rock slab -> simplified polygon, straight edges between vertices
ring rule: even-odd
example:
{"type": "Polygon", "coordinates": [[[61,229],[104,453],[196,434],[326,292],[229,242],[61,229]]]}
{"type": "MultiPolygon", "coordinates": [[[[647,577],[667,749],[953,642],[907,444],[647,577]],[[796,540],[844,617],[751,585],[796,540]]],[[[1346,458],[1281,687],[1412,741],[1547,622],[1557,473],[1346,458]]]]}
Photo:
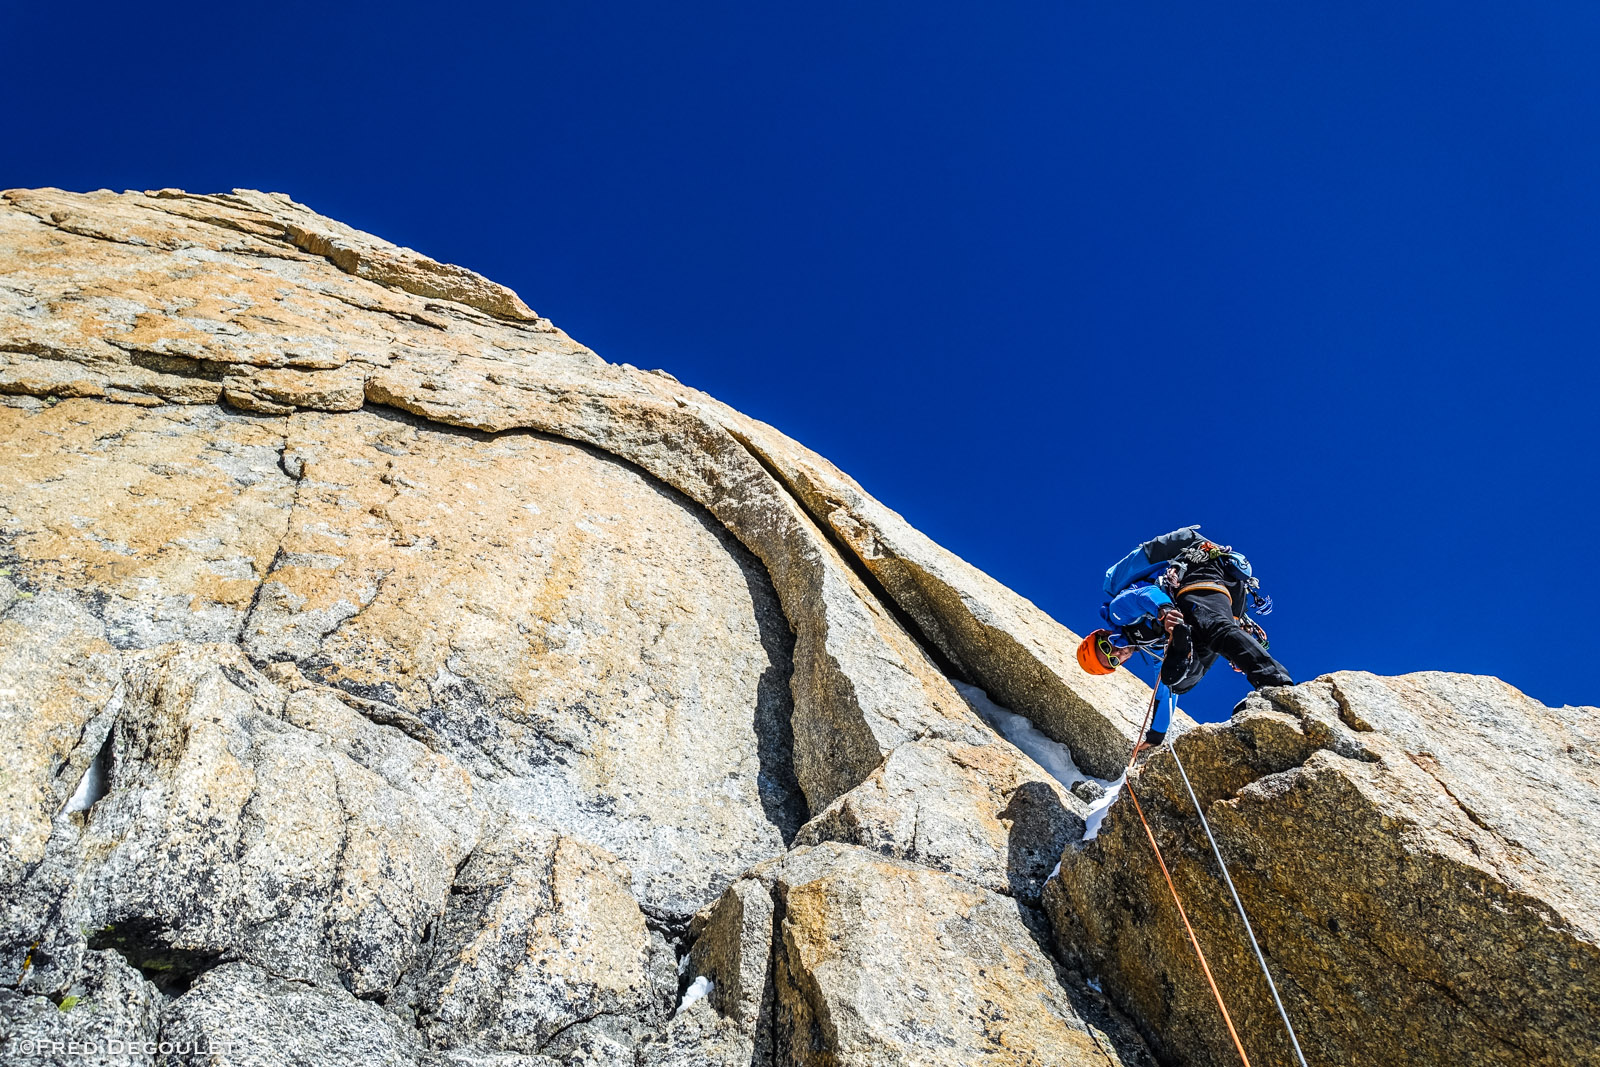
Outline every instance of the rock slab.
{"type": "MultiPolygon", "coordinates": [[[[1600,709],[1546,708],[1496,679],[1436,673],[1390,678],[1343,672],[1257,697],[1231,723],[1194,729],[1173,746],[1199,795],[1309,1062],[1327,1064],[1600,1063],[1600,864],[1587,844],[1600,829],[1600,776],[1595,755],[1600,709]]],[[[1222,1065],[1237,1059],[1131,805],[1119,800],[1093,843],[1067,850],[1045,897],[1060,946],[1141,1023],[1154,1048],[1175,1062],[1222,1065]]],[[[1254,1064],[1293,1064],[1286,1036],[1170,753],[1160,753],[1135,778],[1136,789],[1254,1064]]]]}

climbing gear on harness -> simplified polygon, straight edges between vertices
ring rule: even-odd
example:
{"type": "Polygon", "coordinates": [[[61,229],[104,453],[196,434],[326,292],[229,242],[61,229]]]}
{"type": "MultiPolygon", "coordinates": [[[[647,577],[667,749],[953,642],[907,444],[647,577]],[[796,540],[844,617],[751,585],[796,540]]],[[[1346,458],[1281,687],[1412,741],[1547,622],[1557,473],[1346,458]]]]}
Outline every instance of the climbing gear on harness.
{"type": "Polygon", "coordinates": [[[1228,546],[1219,545],[1208,540],[1201,540],[1179,551],[1156,583],[1174,598],[1185,593],[1204,591],[1219,591],[1232,595],[1225,584],[1214,582],[1201,582],[1184,586],[1183,578],[1192,569],[1202,563],[1226,558],[1230,568],[1236,572],[1257,614],[1269,614],[1272,609],[1272,598],[1261,593],[1259,579],[1255,577],[1247,557],[1228,546]]]}
{"type": "Polygon", "coordinates": [[[1119,665],[1111,654],[1112,647],[1109,641],[1110,630],[1098,629],[1086,636],[1079,645],[1077,652],[1078,662],[1084,671],[1092,675],[1103,675],[1113,673],[1119,665]]]}
{"type": "Polygon", "coordinates": [[[1185,574],[1200,564],[1227,556],[1236,568],[1248,577],[1252,574],[1248,561],[1241,553],[1235,553],[1230,546],[1222,546],[1208,540],[1201,540],[1180,551],[1170,562],[1161,579],[1161,584],[1174,594],[1181,584],[1185,574]]]}

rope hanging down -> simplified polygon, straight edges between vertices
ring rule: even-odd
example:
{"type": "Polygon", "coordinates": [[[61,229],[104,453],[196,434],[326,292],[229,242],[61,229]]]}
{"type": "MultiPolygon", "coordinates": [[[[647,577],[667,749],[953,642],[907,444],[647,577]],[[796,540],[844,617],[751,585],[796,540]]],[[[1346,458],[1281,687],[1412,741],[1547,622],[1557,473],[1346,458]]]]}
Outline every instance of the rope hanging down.
{"type": "Polygon", "coordinates": [[[1196,953],[1208,983],[1221,1012],[1229,1033],[1245,1067],[1251,1066],[1220,992],[1182,904],[1168,869],[1131,784],[1127,783],[1129,793],[1146,833],[1183,922],[1190,941],[1196,953]]]}
{"type": "Polygon", "coordinates": [[[1244,926],[1251,945],[1256,955],[1301,1067],[1308,1067],[1297,1038],[1252,927],[1208,823],[1183,766],[1177,755],[1176,748],[1172,747],[1170,751],[1216,858],[1244,926]]]}
{"type": "MultiPolygon", "coordinates": [[[[1145,817],[1132,784],[1127,776],[1133,765],[1138,750],[1136,741],[1135,751],[1130,757],[1128,768],[1124,773],[1124,784],[1134,805],[1162,872],[1208,983],[1244,1067],[1250,1067],[1250,1062],[1245,1052],[1230,1015],[1182,903],[1149,823],[1145,817]]],[[[1138,736],[1142,740],[1152,718],[1157,702],[1157,690],[1152,692],[1149,706],[1138,736]]]]}
{"type": "MultiPolygon", "coordinates": [[[[1307,1065],[1296,1035],[1225,862],[1174,745],[1170,751],[1222,872],[1294,1049],[1300,1067],[1307,1065]]],[[[1189,920],[1156,839],[1125,771],[1124,778],[1129,793],[1206,978],[1234,1044],[1245,1067],[1250,1064],[1225,1003],[1189,920]]],[[[1157,692],[1153,692],[1139,736],[1143,737],[1152,719],[1157,702],[1157,692]]],[[[1129,759],[1128,770],[1132,769],[1138,753],[1138,743],[1129,759]]],[[[1170,708],[1175,711],[1175,697],[1170,708]]]]}

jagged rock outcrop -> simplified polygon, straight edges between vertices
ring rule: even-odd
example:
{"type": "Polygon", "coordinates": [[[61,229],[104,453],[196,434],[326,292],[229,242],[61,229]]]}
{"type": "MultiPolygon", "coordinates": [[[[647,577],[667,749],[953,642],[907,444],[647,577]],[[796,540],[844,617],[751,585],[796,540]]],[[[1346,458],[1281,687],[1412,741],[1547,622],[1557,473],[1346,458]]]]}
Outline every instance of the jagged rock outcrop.
{"type": "MultiPolygon", "coordinates": [[[[1441,673],[1387,678],[1345,671],[1257,697],[1230,723],[1196,728],[1173,745],[1204,807],[1310,1064],[1575,1064],[1600,1059],[1600,864],[1592,845],[1600,826],[1600,709],[1544,707],[1496,679],[1441,673]]],[[[1132,806],[1117,804],[1094,842],[1066,850],[1060,875],[1045,891],[1058,942],[1138,1020],[1155,1048],[1174,1062],[1202,1065],[1238,1062],[1132,806]]],[[[1170,753],[1161,752],[1145,767],[1136,787],[1253,1064],[1293,1064],[1292,1050],[1170,753]]]]}
{"type": "MultiPolygon", "coordinates": [[[[860,842],[940,872],[952,901],[984,900],[985,930],[1027,952],[1027,984],[997,987],[983,1004],[1024,1026],[1043,997],[1075,1034],[1083,995],[1040,945],[1039,883],[1081,822],[1082,802],[993,731],[949,676],[1067,709],[1045,724],[1091,772],[1112,770],[1142,711],[1138,684],[1067,674],[1075,637],[1025,602],[917,535],[816,455],[665,375],[605,363],[491,281],[347,228],[275,194],[78,193],[7,192],[0,219],[0,714],[7,725],[0,760],[0,972],[7,1017],[91,1032],[113,963],[137,993],[115,1020],[165,1041],[232,1040],[244,1061],[294,1062],[318,1030],[346,1057],[399,1062],[786,1062],[828,1053],[844,1063],[915,1054],[916,1042],[876,1030],[842,1050],[796,1049],[776,1021],[775,941],[707,955],[731,920],[690,921],[735,888],[759,885],[738,924],[774,928],[780,883],[748,874],[782,860],[810,812],[831,812],[805,839],[839,852],[840,879],[887,863],[860,842]],[[740,959],[742,980],[675,1011],[683,987],[740,959]],[[906,824],[891,810],[922,775],[931,787],[906,824]],[[920,599],[895,594],[916,573],[920,599]]],[[[915,1008],[991,1063],[1033,1062],[996,1039],[978,1002],[915,1008]]],[[[1086,1046],[1089,1063],[1144,1055],[1126,1026],[1123,1052],[1086,1046]]]]}
{"type": "MultiPolygon", "coordinates": [[[[1212,1062],[1224,1052],[1121,804],[1085,847],[1086,797],[1121,771],[1149,693],[1125,673],[1094,679],[1075,669],[1073,633],[913,529],[820,456],[663,373],[605,363],[494,282],[328,220],[280,195],[16,191],[0,202],[0,1040],[45,1062],[86,1062],[66,1041],[115,1063],[633,1064],[1125,1064],[1212,1062]],[[1050,755],[1012,731],[1060,780],[998,733],[1010,718],[991,696],[1064,746],[1050,755]]],[[[1579,1062],[1595,1053],[1593,867],[1577,844],[1596,830],[1592,710],[1545,710],[1497,683],[1336,676],[1272,694],[1232,724],[1179,738],[1310,1041],[1326,1062],[1369,1062],[1415,1037],[1444,1059],[1579,1062]],[[1481,768],[1535,774],[1536,803],[1510,809],[1481,768]],[[1416,916],[1448,915],[1430,940],[1416,916]]],[[[1243,989],[1251,981],[1201,854],[1178,870],[1220,971],[1243,989]]],[[[1163,838],[1197,847],[1163,753],[1135,776],[1163,838]]],[[[1268,1014],[1240,1013],[1262,1063],[1282,1053],[1268,1014]]]]}

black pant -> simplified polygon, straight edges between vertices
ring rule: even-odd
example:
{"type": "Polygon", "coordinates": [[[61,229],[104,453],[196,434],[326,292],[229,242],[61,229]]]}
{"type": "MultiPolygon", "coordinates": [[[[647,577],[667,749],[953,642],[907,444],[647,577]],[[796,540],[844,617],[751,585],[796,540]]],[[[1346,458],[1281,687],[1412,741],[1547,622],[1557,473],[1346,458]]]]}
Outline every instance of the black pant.
{"type": "Polygon", "coordinates": [[[1184,614],[1186,625],[1178,626],[1173,633],[1162,667],[1160,680],[1180,696],[1192,689],[1210,668],[1219,654],[1245,673],[1250,684],[1257,688],[1267,685],[1293,685],[1292,680],[1285,668],[1268,653],[1254,636],[1243,629],[1233,615],[1230,597],[1219,592],[1185,594],[1179,598],[1178,605],[1184,614]]]}

